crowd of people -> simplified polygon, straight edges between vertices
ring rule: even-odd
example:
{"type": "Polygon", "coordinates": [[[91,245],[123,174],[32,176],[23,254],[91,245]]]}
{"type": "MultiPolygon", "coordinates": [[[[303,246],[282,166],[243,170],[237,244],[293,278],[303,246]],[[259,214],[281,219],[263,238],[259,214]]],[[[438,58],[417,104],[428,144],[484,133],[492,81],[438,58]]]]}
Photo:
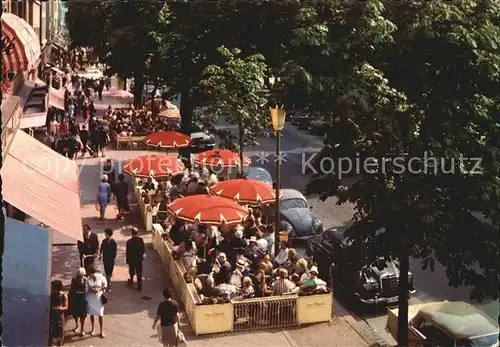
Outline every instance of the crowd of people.
{"type": "Polygon", "coordinates": [[[231,299],[269,296],[295,293],[307,295],[327,291],[326,283],[318,277],[318,269],[303,258],[299,259],[296,250],[284,241],[280,246],[280,252],[275,258],[272,254],[274,243],[274,224],[265,224],[265,209],[258,206],[248,207],[248,218],[241,225],[231,226],[222,224],[218,227],[187,223],[172,216],[167,213],[167,205],[178,197],[209,193],[209,187],[217,182],[215,175],[208,172],[199,173],[195,170],[187,171],[181,178],[157,180],[150,178],[138,184],[142,187],[144,203],[151,204],[154,222],[162,225],[165,231],[164,238],[172,242],[174,250],[174,258],[181,260],[186,270],[185,280],[195,284],[202,302],[208,304],[231,299]]]}
{"type": "Polygon", "coordinates": [[[99,120],[96,116],[97,111],[89,88],[84,88],[85,80],[76,75],[70,76],[71,80],[63,79],[63,85],[65,86],[64,105],[65,111],[60,113],[60,117],[54,112],[48,117],[46,137],[45,141],[48,146],[59,153],[71,159],[76,159],[80,152],[82,159],[88,153],[91,157],[105,156],[105,148],[108,144],[110,140],[109,135],[109,128],[106,120],[99,120]]]}
{"type": "Polygon", "coordinates": [[[121,136],[142,136],[161,131],[171,131],[179,129],[179,124],[177,120],[165,117],[153,117],[152,112],[145,107],[139,108],[116,109],[114,110],[110,107],[106,112],[110,130],[121,136]]]}
{"type": "MultiPolygon", "coordinates": [[[[90,336],[96,336],[95,321],[97,316],[100,330],[99,334],[100,338],[105,338],[104,327],[104,307],[108,301],[108,295],[111,291],[111,282],[118,251],[117,244],[113,237],[113,231],[109,228],[105,228],[105,239],[100,243],[96,233],[92,232],[91,227],[86,224],[83,229],[83,241],[78,242],[81,266],[72,280],[68,295],[64,294],[61,281],[57,280],[52,282],[51,302],[51,312],[49,346],[55,341],[60,346],[64,339],[65,316],[70,316],[74,319],[75,325],[73,332],[82,337],[86,335],[84,328],[86,317],[90,315],[91,329],[90,336]],[[104,275],[97,270],[96,259],[102,260],[104,275]]],[[[126,244],[125,260],[129,267],[130,278],[128,284],[133,287],[135,278],[137,281],[137,290],[142,291],[142,266],[145,250],[144,241],[139,237],[137,228],[132,228],[131,237],[126,244]]]]}

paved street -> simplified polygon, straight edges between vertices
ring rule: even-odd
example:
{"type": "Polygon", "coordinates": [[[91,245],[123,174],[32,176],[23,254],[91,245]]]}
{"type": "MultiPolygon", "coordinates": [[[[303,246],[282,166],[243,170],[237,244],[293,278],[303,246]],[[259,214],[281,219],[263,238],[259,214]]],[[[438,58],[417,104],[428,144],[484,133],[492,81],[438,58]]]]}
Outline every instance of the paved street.
{"type": "MultiPolygon", "coordinates": [[[[303,166],[309,157],[320,150],[323,146],[321,137],[310,134],[306,131],[300,130],[294,125],[287,123],[283,131],[283,136],[281,140],[281,147],[285,154],[281,169],[282,188],[293,188],[302,191],[311,178],[303,172],[303,166]]],[[[415,277],[417,294],[410,300],[410,304],[447,300],[452,301],[469,301],[470,288],[462,287],[456,289],[448,286],[448,281],[445,274],[445,269],[437,263],[434,272],[422,271],[419,260],[411,259],[410,268],[415,277]]],[[[313,213],[322,219],[325,229],[350,224],[353,213],[353,208],[351,204],[336,205],[337,199],[333,197],[324,202],[320,201],[316,196],[312,196],[307,199],[313,207],[313,213]]],[[[265,167],[274,177],[274,170],[275,136],[259,139],[259,146],[251,147],[246,154],[252,158],[252,165],[265,167]],[[268,154],[269,162],[260,165],[261,152],[268,154]]],[[[382,335],[388,341],[395,342],[385,328],[386,324],[386,312],[384,308],[380,308],[373,313],[363,313],[362,317],[371,327],[382,335]]],[[[490,300],[483,303],[474,303],[496,320],[499,313],[499,308],[497,302],[490,300]]]]}

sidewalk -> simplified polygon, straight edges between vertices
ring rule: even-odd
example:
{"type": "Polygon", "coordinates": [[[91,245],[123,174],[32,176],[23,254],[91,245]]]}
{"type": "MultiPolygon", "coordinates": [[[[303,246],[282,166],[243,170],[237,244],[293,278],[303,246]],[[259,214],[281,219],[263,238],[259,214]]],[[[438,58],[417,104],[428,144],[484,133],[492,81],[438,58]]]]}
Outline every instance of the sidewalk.
{"type": "MultiPolygon", "coordinates": [[[[65,346],[160,346],[156,332],[152,330],[152,324],[158,304],[162,301],[162,290],[169,285],[169,278],[151,244],[151,235],[141,230],[141,217],[134,200],[131,204],[132,212],[123,223],[115,220],[117,210],[113,200],[108,208],[105,221],[98,221],[98,213],[95,209],[95,194],[101,175],[101,167],[108,158],[118,160],[134,157],[145,153],[145,151],[119,151],[111,149],[106,152],[107,158],[95,158],[79,159],[80,176],[82,223],[90,225],[101,241],[104,237],[104,229],[109,227],[114,230],[114,237],[118,245],[118,251],[109,301],[105,308],[104,327],[106,338],[92,337],[88,335],[84,337],[74,336],[74,322],[71,318],[67,320],[65,346]],[[130,235],[129,226],[137,226],[146,244],[146,256],[144,262],[143,289],[141,293],[127,286],[128,270],[125,260],[125,244],[130,235]]],[[[278,330],[252,331],[244,333],[230,333],[205,336],[195,336],[184,313],[182,312],[180,326],[186,337],[190,346],[236,345],[240,347],[261,346],[291,346],[295,347],[310,346],[365,346],[369,345],[342,318],[334,317],[330,323],[278,330]]],[[[52,265],[52,277],[63,281],[64,286],[69,286],[71,279],[80,267],[78,253],[76,245],[53,246],[52,265]]],[[[90,322],[87,317],[84,332],[90,332],[90,322]]],[[[99,105],[101,110],[108,105],[99,105]]],[[[95,327],[98,331],[98,322],[95,327]]]]}

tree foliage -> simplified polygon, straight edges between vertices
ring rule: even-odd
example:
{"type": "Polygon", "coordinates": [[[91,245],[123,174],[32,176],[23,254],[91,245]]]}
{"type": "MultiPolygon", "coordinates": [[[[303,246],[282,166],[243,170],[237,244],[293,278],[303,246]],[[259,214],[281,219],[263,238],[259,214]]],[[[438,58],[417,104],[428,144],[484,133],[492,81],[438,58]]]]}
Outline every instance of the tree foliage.
{"type": "Polygon", "coordinates": [[[259,54],[252,55],[244,58],[240,57],[241,53],[240,49],[229,49],[223,46],[218,48],[217,52],[221,55],[222,61],[219,65],[210,65],[205,68],[200,85],[200,90],[204,97],[205,103],[194,111],[197,119],[209,125],[214,129],[218,120],[222,119],[238,126],[239,136],[236,148],[242,160],[244,148],[249,144],[254,142],[256,138],[269,123],[269,116],[266,108],[267,102],[265,95],[267,88],[265,82],[268,75],[268,69],[263,56],[259,54]]]}
{"type": "MultiPolygon", "coordinates": [[[[311,108],[319,110],[332,124],[321,158],[316,163],[318,171],[322,158],[353,158],[358,152],[362,160],[370,156],[380,161],[376,173],[363,175],[350,187],[343,186],[338,167],[331,173],[318,173],[309,186],[310,192],[319,192],[323,199],[336,194],[340,203],[351,202],[356,207],[355,223],[348,232],[354,243],[363,247],[367,261],[378,255],[399,257],[403,254],[422,259],[423,268],[433,267],[435,259],[444,265],[450,286],[472,286],[472,298],[497,297],[498,271],[498,207],[500,184],[498,175],[500,164],[499,134],[500,56],[499,2],[487,1],[428,2],[420,1],[394,3],[374,1],[344,3],[329,1],[303,8],[298,17],[295,41],[297,58],[291,65],[311,82],[303,90],[311,108]],[[394,164],[383,163],[383,158],[400,157],[407,167],[402,171],[394,164]],[[421,158],[432,157],[427,163],[420,162],[409,172],[407,162],[412,158],[421,158]],[[460,161],[460,157],[481,159],[480,173],[471,172],[476,161],[460,161]],[[417,174],[417,169],[428,170],[417,174]]],[[[400,305],[400,313],[407,304],[405,299],[400,305]]]]}
{"type": "Polygon", "coordinates": [[[68,30],[69,38],[73,47],[99,47],[105,39],[103,35],[104,29],[106,12],[105,10],[105,2],[97,1],[68,0],[66,3],[67,9],[65,17],[65,22],[68,30]]]}

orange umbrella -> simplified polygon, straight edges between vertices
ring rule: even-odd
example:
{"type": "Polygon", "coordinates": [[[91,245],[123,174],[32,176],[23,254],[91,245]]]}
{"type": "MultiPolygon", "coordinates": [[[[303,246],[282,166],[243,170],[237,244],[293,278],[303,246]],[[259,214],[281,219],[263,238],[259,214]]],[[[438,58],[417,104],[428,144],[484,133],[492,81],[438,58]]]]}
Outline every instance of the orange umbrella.
{"type": "Polygon", "coordinates": [[[149,145],[154,146],[158,146],[164,148],[184,148],[189,146],[191,142],[191,137],[182,133],[177,132],[173,131],[159,131],[161,132],[156,132],[149,135],[144,138],[144,142],[149,145]]]}
{"type": "Polygon", "coordinates": [[[219,196],[233,200],[241,204],[250,204],[254,205],[272,203],[277,199],[274,190],[267,184],[259,181],[248,179],[235,179],[221,182],[210,188],[211,192],[219,196]]]}
{"type": "Polygon", "coordinates": [[[201,224],[216,225],[220,225],[224,223],[229,225],[241,223],[247,216],[248,212],[236,203],[228,199],[212,195],[193,195],[182,198],[178,198],[168,205],[168,211],[177,218],[193,223],[196,222],[201,224]]]}
{"type": "Polygon", "coordinates": [[[175,119],[179,120],[181,118],[179,109],[175,108],[164,108],[163,110],[162,108],[158,114],[158,116],[166,118],[175,119]]]}
{"type": "MultiPolygon", "coordinates": [[[[157,107],[160,107],[162,105],[163,101],[161,97],[156,97],[154,100],[157,107]]],[[[149,107],[151,106],[152,102],[152,101],[150,98],[149,100],[145,102],[144,106],[149,107]]]]}
{"type": "Polygon", "coordinates": [[[125,172],[136,177],[162,177],[175,176],[183,173],[185,167],[183,163],[176,158],[167,155],[159,154],[153,154],[149,155],[144,155],[127,161],[123,168],[125,172]]]}
{"type": "MultiPolygon", "coordinates": [[[[194,163],[198,165],[206,166],[219,167],[237,167],[241,166],[239,154],[233,152],[229,150],[214,149],[203,152],[195,156],[194,163]]],[[[248,157],[243,157],[243,166],[246,167],[250,165],[251,161],[248,157]]]]}

